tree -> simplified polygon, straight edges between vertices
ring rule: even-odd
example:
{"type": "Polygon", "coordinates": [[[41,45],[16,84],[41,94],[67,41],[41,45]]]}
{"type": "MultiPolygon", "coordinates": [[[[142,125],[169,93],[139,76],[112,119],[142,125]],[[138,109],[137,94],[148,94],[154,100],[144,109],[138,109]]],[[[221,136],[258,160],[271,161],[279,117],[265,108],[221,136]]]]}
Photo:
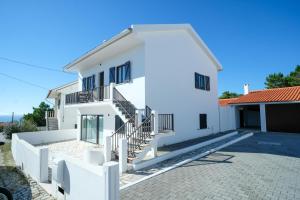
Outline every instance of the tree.
{"type": "Polygon", "coordinates": [[[224,91],[220,97],[218,98],[223,99],[235,98],[241,96],[241,94],[234,93],[234,92],[225,91],[225,93],[224,91]]]}
{"type": "Polygon", "coordinates": [[[265,84],[267,89],[276,88],[286,87],[289,86],[288,83],[288,78],[283,75],[285,74],[281,73],[276,73],[268,75],[268,77],[266,77],[266,81],[265,84]]]}
{"type": "Polygon", "coordinates": [[[31,113],[25,114],[23,118],[26,120],[33,122],[38,126],[45,126],[46,124],[45,116],[45,112],[51,110],[49,105],[44,102],[41,102],[38,108],[33,107],[33,113],[31,113]]]}
{"type": "Polygon", "coordinates": [[[286,87],[295,86],[300,86],[300,65],[297,65],[294,71],[290,72],[290,74],[286,76],[285,77],[283,73],[274,73],[267,76],[266,79],[265,85],[267,89],[276,88],[286,87]]]}

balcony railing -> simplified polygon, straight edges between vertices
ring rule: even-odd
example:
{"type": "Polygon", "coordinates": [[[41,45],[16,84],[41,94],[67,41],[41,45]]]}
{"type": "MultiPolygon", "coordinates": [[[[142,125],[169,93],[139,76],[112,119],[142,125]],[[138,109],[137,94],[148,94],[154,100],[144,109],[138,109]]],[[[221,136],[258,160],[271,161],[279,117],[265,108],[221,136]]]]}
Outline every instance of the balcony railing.
{"type": "Polygon", "coordinates": [[[174,114],[158,114],[158,131],[161,132],[174,131],[174,114]]]}
{"type": "Polygon", "coordinates": [[[76,92],[74,93],[68,94],[65,96],[65,100],[66,104],[73,104],[86,103],[91,102],[102,101],[105,99],[109,99],[110,97],[110,87],[108,86],[101,86],[103,87],[99,87],[92,89],[94,90],[76,92]]]}

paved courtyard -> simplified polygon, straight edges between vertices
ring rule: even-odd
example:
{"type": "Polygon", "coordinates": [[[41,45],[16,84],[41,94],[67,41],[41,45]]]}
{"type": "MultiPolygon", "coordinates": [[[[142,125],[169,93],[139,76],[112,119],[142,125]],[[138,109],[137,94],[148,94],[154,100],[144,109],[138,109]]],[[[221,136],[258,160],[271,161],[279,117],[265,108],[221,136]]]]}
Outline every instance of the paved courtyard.
{"type": "Polygon", "coordinates": [[[235,199],[239,200],[246,199],[300,199],[300,134],[257,133],[253,136],[249,138],[201,159],[197,160],[128,188],[121,191],[121,199],[205,199],[235,199]]]}

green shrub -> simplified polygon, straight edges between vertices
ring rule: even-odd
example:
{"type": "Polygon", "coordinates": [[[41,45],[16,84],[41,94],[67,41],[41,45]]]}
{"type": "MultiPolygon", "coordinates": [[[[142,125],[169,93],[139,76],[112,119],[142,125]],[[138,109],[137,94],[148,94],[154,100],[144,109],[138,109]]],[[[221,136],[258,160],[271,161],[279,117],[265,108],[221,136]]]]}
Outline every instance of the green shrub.
{"type": "Polygon", "coordinates": [[[0,127],[0,132],[3,132],[4,127],[5,126],[1,124],[0,127]]]}
{"type": "Polygon", "coordinates": [[[7,139],[11,139],[13,133],[28,132],[32,132],[37,131],[37,127],[36,124],[29,120],[23,120],[18,123],[11,124],[4,127],[3,131],[6,138],[7,139]]]}

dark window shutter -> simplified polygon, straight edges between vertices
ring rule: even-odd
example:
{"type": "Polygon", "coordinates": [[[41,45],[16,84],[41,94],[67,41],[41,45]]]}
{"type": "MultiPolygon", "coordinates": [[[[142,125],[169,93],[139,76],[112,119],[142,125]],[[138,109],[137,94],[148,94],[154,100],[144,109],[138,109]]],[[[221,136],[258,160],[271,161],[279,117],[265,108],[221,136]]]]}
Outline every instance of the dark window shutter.
{"type": "Polygon", "coordinates": [[[92,78],[92,87],[91,85],[92,88],[90,89],[94,89],[95,87],[95,75],[93,75],[92,78]]]}
{"type": "Polygon", "coordinates": [[[131,66],[129,60],[125,65],[125,81],[130,81],[131,79],[131,66]]]}
{"type": "Polygon", "coordinates": [[[85,91],[86,91],[86,78],[83,78],[82,83],[82,90],[85,91]]]}
{"type": "Polygon", "coordinates": [[[116,82],[115,79],[115,74],[116,68],[115,67],[111,67],[109,71],[109,75],[110,73],[109,78],[109,83],[115,83],[116,82]]]}
{"type": "Polygon", "coordinates": [[[199,77],[197,73],[195,73],[195,88],[197,88],[198,90],[199,86],[199,77]]]}
{"type": "Polygon", "coordinates": [[[208,90],[209,92],[210,88],[210,77],[206,76],[205,79],[205,86],[206,90],[208,90]]]}

